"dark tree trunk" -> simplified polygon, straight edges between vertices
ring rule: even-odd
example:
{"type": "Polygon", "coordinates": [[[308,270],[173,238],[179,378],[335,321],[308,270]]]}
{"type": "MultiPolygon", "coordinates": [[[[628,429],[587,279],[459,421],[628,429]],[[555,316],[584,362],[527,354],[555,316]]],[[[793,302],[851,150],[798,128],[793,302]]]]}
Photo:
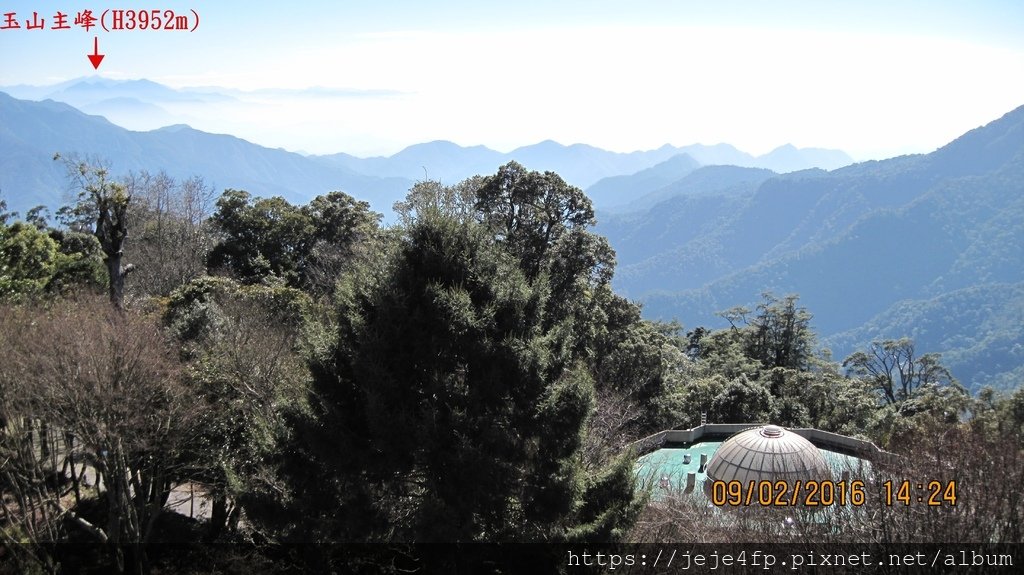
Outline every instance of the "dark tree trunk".
{"type": "Polygon", "coordinates": [[[122,267],[123,246],[128,234],[126,217],[130,198],[119,185],[106,183],[104,178],[94,196],[98,210],[98,215],[95,234],[99,241],[104,254],[104,260],[109,276],[109,293],[111,302],[117,310],[123,309],[124,279],[133,266],[122,267]]]}
{"type": "Polygon", "coordinates": [[[209,526],[206,537],[208,541],[215,541],[224,531],[229,519],[227,499],[225,495],[218,495],[212,498],[211,515],[209,526]]]}
{"type": "Polygon", "coordinates": [[[123,309],[124,291],[124,274],[121,265],[122,255],[119,251],[111,255],[107,255],[104,260],[106,265],[109,277],[109,295],[111,303],[118,309],[123,309]]]}

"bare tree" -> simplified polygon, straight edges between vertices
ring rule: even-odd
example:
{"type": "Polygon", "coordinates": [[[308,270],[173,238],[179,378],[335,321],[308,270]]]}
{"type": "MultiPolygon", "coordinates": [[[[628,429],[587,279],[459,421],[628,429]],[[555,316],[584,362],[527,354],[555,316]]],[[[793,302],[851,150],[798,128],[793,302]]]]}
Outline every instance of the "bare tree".
{"type": "Polygon", "coordinates": [[[199,176],[179,181],[162,172],[154,174],[144,172],[131,174],[126,178],[125,185],[132,199],[128,215],[133,240],[125,247],[126,255],[136,266],[129,285],[129,290],[140,295],[166,296],[174,289],[205,273],[205,258],[213,243],[206,221],[212,211],[214,191],[199,176]]]}
{"type": "Polygon", "coordinates": [[[606,464],[622,451],[623,447],[632,441],[638,439],[633,431],[636,423],[642,419],[644,412],[643,408],[635,399],[620,391],[608,389],[598,391],[591,417],[588,423],[583,450],[583,461],[588,469],[595,470],[606,464]]]}
{"type": "Polygon", "coordinates": [[[146,571],[146,548],[178,472],[186,468],[189,443],[193,441],[203,409],[188,395],[179,378],[179,364],[173,347],[165,338],[156,319],[129,311],[119,312],[94,300],[59,303],[32,320],[20,336],[31,344],[13,358],[18,373],[30,374],[34,384],[21,388],[27,397],[29,416],[76,439],[78,455],[94,470],[98,496],[106,505],[105,523],[96,523],[58,498],[50,501],[53,511],[67,518],[111,551],[117,570],[146,571]]]}
{"type": "Polygon", "coordinates": [[[57,572],[59,563],[49,552],[50,546],[65,536],[61,514],[54,505],[62,495],[62,486],[53,480],[54,470],[61,468],[56,460],[61,450],[54,444],[55,434],[49,432],[44,422],[35,417],[31,397],[35,393],[31,388],[38,384],[17,360],[29,353],[30,342],[23,337],[33,319],[27,309],[0,305],[0,349],[4,350],[6,359],[0,373],[0,547],[19,572],[57,572]]]}

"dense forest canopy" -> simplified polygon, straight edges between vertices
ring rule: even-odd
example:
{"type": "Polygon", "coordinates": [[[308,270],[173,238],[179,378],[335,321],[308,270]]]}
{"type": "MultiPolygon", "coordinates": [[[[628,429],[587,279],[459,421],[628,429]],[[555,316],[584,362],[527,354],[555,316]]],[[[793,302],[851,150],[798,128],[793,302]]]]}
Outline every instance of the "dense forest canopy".
{"type": "Polygon", "coordinates": [[[809,170],[780,174],[729,166],[703,166],[660,188],[648,189],[640,173],[632,180],[630,202],[611,213],[599,213],[597,232],[607,237],[620,258],[613,286],[621,294],[644,302],[645,318],[680,319],[689,325],[720,326],[716,313],[738,304],[753,305],[759,292],[800,293],[802,303],[814,312],[820,343],[841,359],[880,340],[912,337],[922,351],[941,353],[945,365],[973,394],[988,386],[1011,392],[1019,386],[1024,362],[1024,324],[1019,320],[1024,282],[1024,107],[1020,107],[932,152],[859,163],[829,171],[809,170]]]}
{"type": "MultiPolygon", "coordinates": [[[[658,430],[696,426],[704,413],[712,422],[770,422],[789,427],[813,427],[870,440],[918,465],[953,445],[972,446],[947,466],[966,483],[959,505],[941,518],[891,512],[877,521],[900,522],[892,541],[939,541],[953,533],[996,542],[1022,542],[1020,497],[1007,502],[1004,488],[1021,484],[1024,391],[967,393],[938,357],[908,339],[878,340],[838,361],[819,346],[812,313],[796,295],[764,294],[758,305],[721,311],[722,329],[643,320],[640,307],[612,290],[616,259],[608,240],[594,233],[595,212],[588,196],[553,172],[534,172],[514,162],[454,185],[419,181],[395,207],[399,222],[387,227],[369,205],[342,192],[329,192],[303,205],[229,189],[216,198],[204,181],[143,172],[118,179],[94,163],[68,162],[82,193],[53,226],[39,209],[20,219],[0,205],[0,345],[7,352],[0,378],[0,546],[19,569],[49,572],[79,561],[129,572],[188,568],[189,561],[241,562],[251,570],[331,570],[352,559],[353,545],[399,548],[411,566],[436,571],[452,568],[452,558],[420,553],[421,543],[609,543],[680,538],[702,517],[685,509],[674,517],[636,485],[630,444],[658,430]],[[211,513],[198,522],[166,506],[181,491],[200,492],[211,513]],[[160,544],[172,540],[194,543],[183,556],[168,554],[160,544]],[[82,555],[79,547],[52,544],[83,541],[99,552],[82,555]],[[992,473],[983,481],[967,473],[981,466],[992,473]]],[[[829,535],[842,542],[877,536],[872,518],[829,535]]]]}

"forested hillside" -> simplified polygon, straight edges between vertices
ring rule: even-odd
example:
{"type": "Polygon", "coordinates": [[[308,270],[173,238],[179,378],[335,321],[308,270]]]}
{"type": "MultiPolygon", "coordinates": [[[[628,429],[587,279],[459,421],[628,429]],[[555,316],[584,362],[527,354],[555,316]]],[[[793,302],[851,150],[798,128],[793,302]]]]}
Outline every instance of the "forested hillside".
{"type": "MultiPolygon", "coordinates": [[[[513,161],[453,184],[429,179],[409,185],[388,223],[367,199],[319,187],[339,174],[325,162],[183,128],[131,134],[57,103],[27,104],[0,96],[0,103],[23,119],[0,126],[25,174],[59,174],[67,205],[13,210],[0,195],[0,415],[0,558],[15,572],[331,572],[358,565],[357,572],[516,572],[564,568],[559,546],[681,541],[700,528],[710,543],[766,539],[762,519],[711,512],[706,505],[653,501],[634,472],[635,443],[661,429],[694,427],[703,421],[811,427],[866,439],[900,455],[883,469],[896,476],[956,478],[961,484],[954,508],[897,507],[871,500],[864,513],[802,523],[770,536],[774,542],[882,543],[973,541],[1020,544],[1024,532],[1019,487],[1024,478],[1023,354],[1024,107],[927,155],[779,175],[766,169],[693,165],[686,157],[600,185],[610,196],[635,190],[637,211],[601,217],[584,191],[552,171],[533,170],[513,161]],[[276,196],[135,165],[121,173],[88,157],[36,149],[59,144],[68,126],[84,129],[99,152],[176,159],[175,167],[238,163],[257,177],[300,173],[318,194],[276,196]],[[34,133],[34,149],[14,134],[34,133]]],[[[352,186],[397,183],[358,174],[352,186]]]]}
{"type": "Polygon", "coordinates": [[[1024,228],[1024,108],[1019,108],[986,126],[973,131],[931,154],[858,164],[830,172],[807,171],[766,178],[728,192],[715,189],[715,183],[691,191],[680,179],[675,196],[637,213],[605,216],[598,228],[618,251],[620,269],[614,285],[623,293],[644,303],[647,318],[677,319],[688,326],[722,326],[715,313],[738,303],[756,302],[761,292],[796,293],[814,314],[814,325],[840,358],[873,339],[916,336],[951,360],[958,378],[975,390],[989,383],[1013,389],[1014,356],[1024,344],[1016,321],[1001,322],[1001,317],[1014,317],[1015,291],[1024,279],[1024,228]],[[959,326],[958,337],[936,326],[959,326]]]}
{"type": "MultiPolygon", "coordinates": [[[[730,516],[653,503],[634,474],[631,443],[664,428],[696,426],[704,413],[715,422],[772,422],[860,436],[908,456],[904,474],[930,469],[927,454],[966,444],[944,468],[965,482],[954,509],[875,509],[828,531],[831,543],[877,540],[883,524],[901,527],[883,542],[943,541],[952,536],[1002,543],[1020,542],[1020,505],[1007,503],[1005,490],[1020,485],[1024,392],[968,394],[931,350],[907,338],[867,345],[840,364],[819,353],[809,311],[797,297],[763,296],[755,309],[731,308],[728,328],[681,331],[678,324],[644,321],[639,307],[612,291],[616,265],[609,241],[593,232],[595,213],[587,195],[552,172],[531,171],[514,162],[454,185],[420,181],[396,207],[397,225],[384,227],[368,204],[342,192],[325,193],[302,205],[237,189],[218,193],[202,179],[143,173],[120,178],[91,163],[58,157],[77,196],[53,224],[38,209],[17,218],[0,202],[0,344],[7,353],[0,375],[0,548],[15,571],[59,572],[78,566],[92,571],[197,573],[215,571],[314,573],[360,567],[356,572],[521,572],[525,566],[551,573],[565,566],[562,546],[676,540],[699,525],[730,524],[730,516]]],[[[782,182],[802,184],[792,196],[811,195],[821,176],[766,181],[753,197],[728,196],[728,201],[755,202],[759,193],[783,194],[782,182]]],[[[752,524],[740,521],[709,534],[714,542],[750,541],[752,524]]],[[[803,541],[821,526],[814,521],[793,529],[786,541],[803,541]]],[[[975,324],[1005,326],[993,314],[977,314],[975,324]]],[[[720,209],[716,217],[727,220],[743,211],[720,209]]],[[[1020,297],[1013,294],[1002,309],[1017,309],[1020,297]]],[[[784,237],[769,225],[763,237],[784,237]]]]}

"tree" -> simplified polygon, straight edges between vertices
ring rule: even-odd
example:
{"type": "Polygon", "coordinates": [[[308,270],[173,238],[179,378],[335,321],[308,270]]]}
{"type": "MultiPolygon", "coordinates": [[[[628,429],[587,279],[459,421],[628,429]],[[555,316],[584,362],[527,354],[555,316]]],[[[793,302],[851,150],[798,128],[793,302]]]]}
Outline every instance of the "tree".
{"type": "Polygon", "coordinates": [[[495,175],[486,177],[477,191],[476,211],[480,214],[483,222],[509,252],[517,256],[527,279],[533,281],[544,268],[550,251],[567,232],[582,230],[595,223],[591,202],[579,188],[568,185],[557,173],[529,171],[514,161],[500,167],[495,175]]]}
{"type": "Polygon", "coordinates": [[[858,351],[844,360],[843,365],[851,374],[868,380],[879,393],[883,401],[889,405],[905,402],[917,394],[919,390],[929,385],[945,386],[953,384],[954,380],[948,369],[941,365],[939,354],[930,353],[916,358],[913,340],[906,338],[871,342],[867,351],[858,351]]]}
{"type": "Polygon", "coordinates": [[[939,355],[931,353],[916,357],[913,341],[908,338],[872,342],[868,351],[857,351],[842,363],[849,373],[862,381],[873,390],[882,405],[873,415],[869,424],[874,439],[886,447],[914,437],[919,432],[939,426],[955,425],[966,412],[969,404],[969,394],[952,376],[948,369],[941,364],[939,355]]]}
{"type": "Polygon", "coordinates": [[[742,328],[731,327],[727,329],[710,331],[700,334],[699,342],[690,341],[690,347],[695,349],[698,354],[698,359],[702,366],[712,374],[720,375],[730,380],[742,377],[752,380],[759,379],[763,366],[757,358],[752,358],[746,353],[749,349],[748,341],[749,331],[746,327],[742,328]]]}
{"type": "Polygon", "coordinates": [[[7,212],[7,205],[6,201],[0,198],[0,228],[5,225],[8,220],[17,217],[17,212],[7,212]]]}
{"type": "Polygon", "coordinates": [[[296,289],[277,286],[242,286],[229,279],[204,277],[193,281],[173,292],[163,318],[182,345],[182,352],[189,360],[185,373],[186,385],[205,403],[204,417],[194,449],[192,476],[202,483],[213,502],[208,535],[214,539],[227,527],[237,526],[243,506],[253,513],[269,499],[277,499],[282,491],[275,466],[289,434],[287,417],[303,411],[308,389],[309,370],[298,348],[311,303],[308,296],[296,289]]]}
{"type": "Polygon", "coordinates": [[[713,421],[726,422],[757,423],[774,421],[777,413],[777,403],[768,387],[758,381],[750,381],[741,375],[739,378],[727,382],[716,397],[712,401],[709,415],[713,421]]]}
{"type": "Polygon", "coordinates": [[[797,308],[798,295],[789,295],[781,300],[769,293],[762,294],[763,302],[757,306],[758,313],[749,324],[750,333],[747,340],[746,352],[749,357],[759,360],[766,369],[781,368],[799,370],[806,369],[812,356],[814,335],[809,326],[811,316],[805,308],[797,308]]]}
{"type": "Polygon", "coordinates": [[[368,203],[356,200],[343,192],[334,192],[315,198],[307,206],[295,207],[280,197],[254,198],[245,191],[226,190],[216,204],[217,208],[210,221],[221,238],[209,253],[207,264],[213,270],[225,268],[245,283],[257,283],[269,277],[278,278],[289,286],[323,293],[333,287],[334,276],[351,256],[356,246],[375,233],[380,215],[370,211],[368,203]]]}
{"type": "Polygon", "coordinates": [[[0,229],[0,299],[23,301],[80,289],[102,289],[106,281],[100,249],[95,237],[68,231],[40,229],[38,226],[16,221],[12,226],[0,229]]]}
{"type": "Polygon", "coordinates": [[[871,419],[878,407],[878,398],[870,385],[860,379],[845,377],[839,373],[840,368],[837,363],[821,361],[811,373],[800,373],[802,377],[794,383],[794,390],[798,396],[800,403],[807,411],[808,426],[841,434],[869,438],[867,432],[871,419]]]}
{"type": "Polygon", "coordinates": [[[125,185],[132,199],[128,213],[129,225],[132,230],[132,240],[126,247],[126,255],[136,266],[128,286],[130,291],[140,295],[167,296],[176,288],[205,273],[206,256],[214,242],[206,220],[212,211],[213,189],[205,184],[199,176],[179,181],[162,172],[152,174],[146,171],[128,175],[125,185]]]}
{"type": "MultiPolygon", "coordinates": [[[[94,234],[100,242],[109,279],[109,299],[116,309],[124,309],[124,288],[125,278],[135,267],[131,265],[122,265],[124,244],[128,234],[128,209],[132,198],[130,192],[124,185],[109,178],[108,169],[83,162],[75,162],[68,158],[65,162],[70,178],[75,182],[79,189],[76,206],[63,212],[68,221],[84,222],[91,221],[95,225],[94,234]]],[[[57,154],[53,159],[60,160],[61,156],[57,154]]]]}
{"type": "MultiPolygon", "coordinates": [[[[622,306],[630,309],[630,318],[616,317],[615,311],[608,311],[605,322],[596,322],[601,329],[594,339],[592,353],[588,358],[594,374],[599,399],[591,429],[600,435],[592,438],[606,444],[611,452],[618,453],[625,445],[650,433],[681,424],[680,404],[676,399],[693,363],[684,356],[675,327],[641,320],[637,306],[614,296],[618,301],[604,309],[622,310],[622,306]]],[[[606,460],[597,460],[603,465],[606,460]]]]}
{"type": "Polygon", "coordinates": [[[11,226],[0,230],[0,298],[17,298],[32,297],[43,293],[56,270],[59,255],[57,243],[46,234],[35,227],[21,222],[17,222],[11,226]]]}
{"type": "MultiPolygon", "coordinates": [[[[396,268],[391,289],[383,293],[370,320],[353,367],[357,380],[374,385],[366,390],[366,429],[391,469],[387,473],[397,471],[412,484],[393,486],[420,501],[408,529],[411,540],[457,541],[494,540],[541,535],[513,519],[510,496],[534,515],[545,511],[534,503],[541,482],[552,477],[539,476],[537,466],[547,471],[567,454],[556,452],[531,466],[526,450],[540,444],[543,421],[534,419],[548,393],[545,361],[538,346],[540,293],[531,291],[514,265],[473,227],[461,229],[444,221],[424,223],[414,227],[396,268]]],[[[579,427],[589,408],[587,384],[577,378],[564,384],[577,395],[575,412],[564,411],[558,394],[551,396],[547,406],[564,417],[559,424],[579,427]]],[[[550,500],[558,509],[568,504],[550,500]]]]}
{"type": "Polygon", "coordinates": [[[744,375],[751,379],[764,380],[769,383],[773,395],[779,396],[785,379],[794,373],[810,370],[813,360],[814,334],[809,325],[811,316],[806,309],[797,307],[798,295],[789,295],[781,300],[766,291],[754,315],[747,307],[735,307],[718,314],[730,323],[730,329],[710,332],[700,327],[690,334],[689,349],[692,354],[706,361],[713,373],[719,373],[731,379],[744,375]]]}
{"type": "Polygon", "coordinates": [[[311,253],[305,262],[301,271],[303,288],[317,295],[326,295],[333,292],[335,281],[353,260],[361,256],[364,249],[378,234],[381,215],[372,211],[368,203],[354,198],[340,191],[335,191],[315,198],[301,209],[312,222],[313,232],[311,253]]]}
{"type": "Polygon", "coordinates": [[[418,182],[411,188],[405,199],[394,203],[393,208],[403,226],[410,227],[419,217],[432,214],[436,216],[448,216],[460,221],[468,221],[476,218],[477,214],[476,207],[477,193],[483,185],[484,177],[474,176],[451,186],[445,186],[440,181],[430,180],[418,182]]]}
{"type": "Polygon", "coordinates": [[[49,212],[47,208],[42,205],[37,205],[29,210],[26,214],[25,221],[40,230],[45,230],[49,228],[48,224],[49,212]]]}
{"type": "Polygon", "coordinates": [[[172,486],[188,467],[186,456],[204,410],[180,383],[177,357],[155,319],[127,310],[119,311],[91,299],[58,303],[38,313],[20,335],[32,345],[16,347],[17,354],[9,358],[5,369],[13,372],[20,386],[15,392],[26,401],[25,415],[65,434],[66,454],[94,469],[105,514],[94,516],[77,507],[68,507],[59,497],[46,503],[56,512],[66,516],[95,542],[110,551],[117,570],[145,571],[146,549],[172,486]]]}
{"type": "MultiPolygon", "coordinates": [[[[582,476],[580,462],[583,434],[593,401],[593,381],[583,365],[564,366],[552,361],[551,336],[541,318],[547,292],[542,281],[530,285],[514,259],[478,224],[441,217],[420,217],[408,231],[383,279],[374,289],[340,292],[339,334],[327,364],[315,369],[316,396],[322,400],[334,442],[313,455],[336,477],[343,475],[350,506],[360,504],[370,508],[360,529],[372,528],[371,516],[382,513],[383,532],[350,534],[355,537],[382,537],[406,542],[539,541],[569,538],[573,532],[610,535],[625,519],[633,493],[610,488],[613,479],[582,476]]],[[[613,477],[631,477],[628,467],[613,477]]]]}
{"type": "Polygon", "coordinates": [[[211,219],[215,229],[222,237],[209,254],[207,264],[210,269],[223,268],[229,270],[245,283],[255,283],[268,276],[280,277],[287,285],[298,285],[300,260],[308,254],[312,246],[312,226],[305,214],[280,197],[253,199],[248,192],[237,190],[226,190],[216,204],[217,208],[211,219]]]}

